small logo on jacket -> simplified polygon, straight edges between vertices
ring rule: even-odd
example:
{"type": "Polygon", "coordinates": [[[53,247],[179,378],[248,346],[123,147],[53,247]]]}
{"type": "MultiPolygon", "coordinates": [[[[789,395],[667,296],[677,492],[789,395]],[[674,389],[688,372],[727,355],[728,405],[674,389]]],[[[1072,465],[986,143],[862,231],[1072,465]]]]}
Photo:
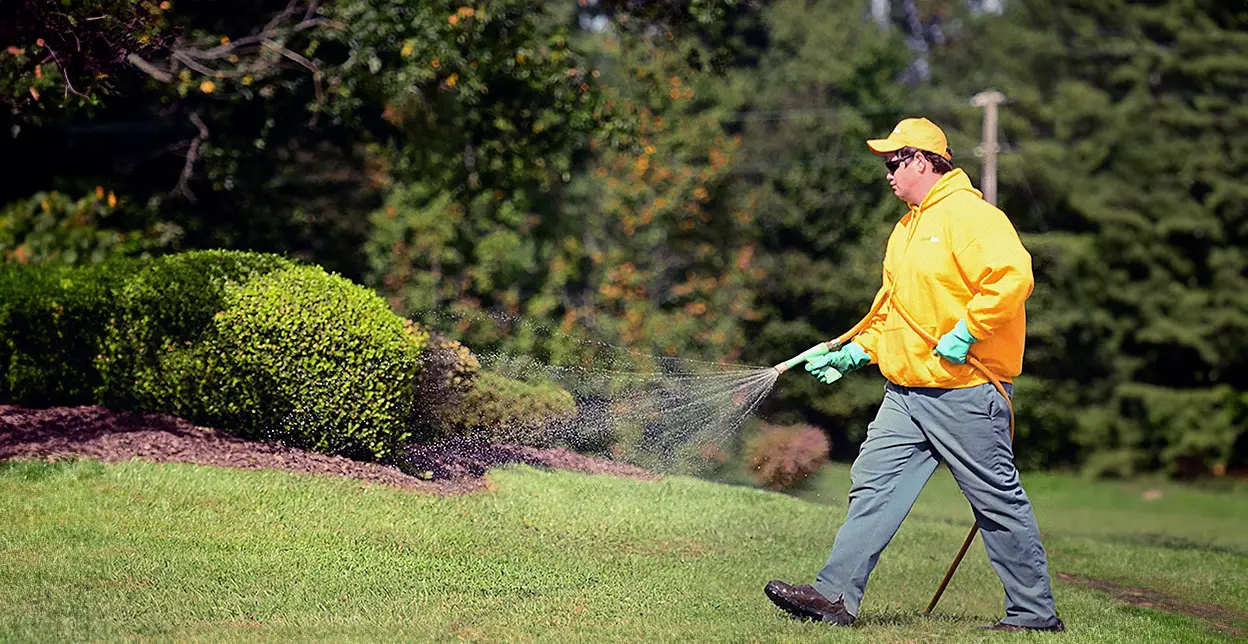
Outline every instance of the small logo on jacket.
{"type": "Polygon", "coordinates": [[[931,236],[933,237],[930,237],[929,241],[933,243],[938,243],[940,242],[940,238],[936,236],[931,236]]]}

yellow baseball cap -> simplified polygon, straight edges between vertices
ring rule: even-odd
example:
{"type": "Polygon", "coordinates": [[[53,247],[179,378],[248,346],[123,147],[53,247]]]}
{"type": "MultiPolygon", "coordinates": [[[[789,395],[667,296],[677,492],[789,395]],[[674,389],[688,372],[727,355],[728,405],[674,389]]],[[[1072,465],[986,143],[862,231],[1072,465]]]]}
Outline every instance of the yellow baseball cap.
{"type": "Polygon", "coordinates": [[[907,118],[899,122],[887,138],[867,140],[867,145],[875,153],[879,155],[887,155],[904,147],[910,147],[935,153],[947,159],[952,159],[946,136],[939,127],[926,118],[907,118]]]}

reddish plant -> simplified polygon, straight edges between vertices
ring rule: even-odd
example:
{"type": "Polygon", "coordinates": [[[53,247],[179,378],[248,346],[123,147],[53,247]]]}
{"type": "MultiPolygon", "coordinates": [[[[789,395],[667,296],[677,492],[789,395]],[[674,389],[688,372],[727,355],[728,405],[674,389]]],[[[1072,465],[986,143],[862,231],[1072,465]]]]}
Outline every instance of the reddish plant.
{"type": "Polygon", "coordinates": [[[817,428],[809,425],[777,426],[768,425],[758,434],[749,440],[746,446],[746,460],[756,481],[760,484],[777,491],[790,488],[821,468],[827,461],[830,444],[825,434],[817,428]]]}

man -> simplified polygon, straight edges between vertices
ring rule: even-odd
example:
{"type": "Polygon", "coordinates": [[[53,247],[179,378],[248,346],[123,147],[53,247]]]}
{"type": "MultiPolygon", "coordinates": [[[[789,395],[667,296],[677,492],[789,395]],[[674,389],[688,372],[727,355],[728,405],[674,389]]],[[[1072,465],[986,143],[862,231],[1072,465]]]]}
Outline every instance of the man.
{"type": "Polygon", "coordinates": [[[1056,614],[1047,563],[1033,509],[1020,483],[1013,459],[1009,405],[985,376],[966,363],[969,350],[1012,391],[1011,379],[1021,372],[1025,330],[1024,304],[1034,287],[1030,257],[1005,214],[987,202],[962,170],[953,168],[947,140],[941,129],[927,119],[905,119],[886,138],[867,141],[870,149],[884,158],[893,192],[911,207],[890,235],[883,264],[883,289],[891,294],[867,326],[844,348],[807,362],[807,369],[825,382],[833,382],[842,374],[875,362],[888,381],[884,399],[851,470],[852,483],[846,520],[837,534],[830,557],[813,585],[795,586],[779,581],[769,582],[764,591],[775,604],[792,615],[847,626],[856,620],[870,572],[940,462],[946,463],[972,507],[990,559],[1005,588],[1005,618],[989,629],[1062,631],[1065,627],[1056,614]],[[939,340],[934,346],[912,324],[939,340]]]}

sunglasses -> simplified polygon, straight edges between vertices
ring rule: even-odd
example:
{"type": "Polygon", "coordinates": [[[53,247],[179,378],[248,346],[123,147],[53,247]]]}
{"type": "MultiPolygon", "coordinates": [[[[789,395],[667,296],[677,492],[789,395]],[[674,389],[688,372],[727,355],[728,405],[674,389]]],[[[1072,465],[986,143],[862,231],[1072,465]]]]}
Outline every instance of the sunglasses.
{"type": "Polygon", "coordinates": [[[886,159],[885,164],[890,174],[895,172],[903,165],[914,158],[914,154],[905,156],[887,160],[886,159]]]}

